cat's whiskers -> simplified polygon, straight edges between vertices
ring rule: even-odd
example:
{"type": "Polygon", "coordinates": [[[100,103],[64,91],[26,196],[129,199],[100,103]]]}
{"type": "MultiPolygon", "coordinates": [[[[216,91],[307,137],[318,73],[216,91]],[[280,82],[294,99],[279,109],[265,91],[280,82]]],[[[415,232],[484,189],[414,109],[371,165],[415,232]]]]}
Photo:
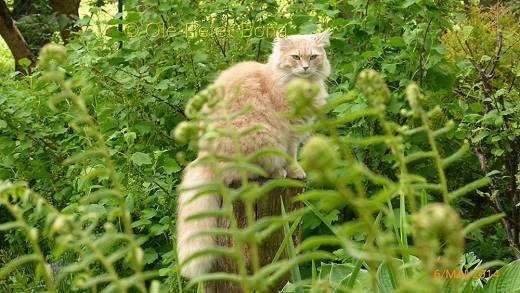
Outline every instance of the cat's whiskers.
{"type": "Polygon", "coordinates": [[[285,71],[280,77],[278,77],[273,81],[275,81],[275,85],[274,83],[273,86],[278,86],[282,84],[285,84],[288,80],[285,79],[291,75],[293,74],[290,72],[286,73],[285,71]],[[280,82],[279,84],[276,83],[280,82]]]}
{"type": "Polygon", "coordinates": [[[319,76],[322,81],[325,82],[331,79],[330,78],[330,77],[324,73],[320,71],[316,71],[315,74],[319,76]]]}

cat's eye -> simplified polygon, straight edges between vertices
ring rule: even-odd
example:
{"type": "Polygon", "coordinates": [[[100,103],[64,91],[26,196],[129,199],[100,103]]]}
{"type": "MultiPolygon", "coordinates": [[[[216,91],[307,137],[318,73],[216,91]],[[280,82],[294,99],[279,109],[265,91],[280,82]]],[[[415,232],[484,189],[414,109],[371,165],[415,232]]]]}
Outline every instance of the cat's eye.
{"type": "Polygon", "coordinates": [[[298,55],[291,55],[291,57],[295,60],[300,60],[300,56],[298,55]]]}
{"type": "Polygon", "coordinates": [[[310,60],[312,60],[316,59],[318,55],[311,55],[310,58],[310,60]]]}

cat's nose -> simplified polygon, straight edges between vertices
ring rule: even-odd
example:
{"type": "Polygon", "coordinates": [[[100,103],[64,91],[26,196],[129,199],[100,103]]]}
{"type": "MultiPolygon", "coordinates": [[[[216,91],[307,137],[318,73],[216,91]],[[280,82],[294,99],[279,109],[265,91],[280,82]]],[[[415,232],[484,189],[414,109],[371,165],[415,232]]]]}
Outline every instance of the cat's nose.
{"type": "Polygon", "coordinates": [[[309,67],[310,66],[308,66],[304,66],[302,67],[306,72],[309,67]]]}

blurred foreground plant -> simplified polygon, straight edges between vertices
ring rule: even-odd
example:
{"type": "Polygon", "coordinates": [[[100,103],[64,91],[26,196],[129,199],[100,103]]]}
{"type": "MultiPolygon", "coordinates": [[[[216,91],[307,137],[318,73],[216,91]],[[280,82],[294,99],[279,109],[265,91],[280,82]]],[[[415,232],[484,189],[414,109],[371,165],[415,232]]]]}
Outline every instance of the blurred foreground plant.
{"type": "Polygon", "coordinates": [[[72,119],[70,123],[77,132],[89,140],[91,149],[79,152],[65,161],[69,164],[98,159],[103,163],[96,170],[86,175],[89,179],[103,177],[108,178],[109,188],[100,186],[88,196],[81,200],[81,205],[60,212],[50,203],[38,194],[31,191],[24,183],[0,183],[0,206],[6,207],[13,217],[12,221],[0,224],[0,230],[21,229],[30,245],[31,254],[17,257],[0,269],[0,278],[6,277],[22,266],[35,263],[36,277],[43,279],[44,283],[40,289],[49,292],[56,292],[57,288],[62,288],[64,280],[69,279],[65,290],[87,290],[93,292],[146,292],[151,291],[158,292],[160,284],[156,279],[147,285],[146,281],[157,276],[156,271],[144,271],[143,252],[140,246],[146,239],[134,234],[131,226],[132,220],[122,193],[122,187],[109,150],[94,118],[90,115],[83,96],[90,88],[79,79],[74,77],[66,79],[65,72],[61,66],[68,56],[64,47],[50,43],[41,49],[39,65],[44,71],[42,81],[58,83],[62,91],[49,101],[50,108],[58,110],[58,104],[62,102],[67,105],[72,119]],[[47,245],[52,251],[44,251],[40,243],[45,240],[51,243],[47,245]],[[71,264],[56,265],[60,259],[64,259],[71,264]]]}
{"type": "MultiPolygon", "coordinates": [[[[417,85],[411,84],[405,92],[411,109],[400,112],[405,118],[416,121],[416,127],[402,126],[386,119],[385,108],[392,95],[377,71],[365,70],[359,74],[358,89],[348,95],[335,98],[320,108],[309,103],[307,86],[288,86],[286,94],[292,109],[287,117],[296,117],[303,112],[315,114],[318,118],[314,124],[293,127],[295,131],[320,131],[324,133],[309,138],[302,150],[302,164],[308,173],[310,184],[305,192],[297,196],[295,200],[304,202],[306,207],[279,217],[275,216],[256,222],[248,221],[245,228],[239,229],[233,214],[234,203],[241,202],[245,205],[246,220],[254,217],[251,205],[275,186],[293,186],[290,180],[274,179],[262,185],[246,180],[249,172],[265,175],[252,164],[258,155],[276,153],[273,149],[246,158],[238,152],[227,158],[210,151],[205,160],[211,164],[226,161],[228,167],[243,174],[241,188],[229,189],[219,177],[214,181],[218,189],[211,189],[222,196],[222,210],[201,214],[200,217],[217,216],[232,222],[229,230],[209,230],[205,233],[230,236],[236,244],[232,247],[220,248],[199,255],[214,254],[231,256],[241,264],[238,274],[217,272],[195,279],[192,283],[214,280],[226,280],[240,283],[243,290],[263,292],[285,272],[292,271],[293,281],[284,288],[283,292],[322,291],[326,286],[339,292],[367,290],[372,292],[401,290],[417,292],[431,292],[433,286],[437,292],[451,285],[450,279],[440,279],[437,273],[442,270],[457,271],[460,257],[463,253],[464,235],[474,229],[500,219],[503,215],[489,217],[471,224],[464,229],[457,213],[450,205],[453,200],[488,183],[489,179],[485,177],[453,190],[448,189],[445,170],[465,153],[469,146],[464,143],[459,150],[444,158],[439,152],[437,139],[455,126],[451,120],[437,129],[429,119],[438,112],[437,108],[425,112],[422,106],[423,97],[417,85]],[[286,247],[282,244],[279,250],[288,249],[289,260],[274,260],[270,265],[259,267],[252,256],[252,269],[247,270],[247,261],[241,252],[245,244],[253,249],[268,239],[261,237],[286,222],[287,227],[297,225],[302,213],[312,213],[328,226],[333,235],[313,236],[306,239],[291,253],[290,245],[286,247]],[[391,177],[370,169],[354,155],[352,148],[376,144],[386,147],[392,155],[395,176],[391,177]],[[380,127],[380,133],[369,137],[354,137],[340,134],[338,128],[364,117],[376,117],[380,127]],[[350,94],[366,96],[370,104],[369,108],[331,118],[325,113],[347,101],[350,94]],[[327,223],[324,212],[346,205],[355,212],[356,218],[335,226],[327,223]],[[431,182],[419,174],[409,171],[408,166],[419,160],[432,160],[437,174],[437,181],[431,182]],[[426,135],[429,149],[412,153],[405,152],[404,140],[416,134],[426,135]],[[332,246],[340,247],[344,260],[348,259],[351,264],[321,264],[319,276],[314,261],[338,258],[327,251],[332,246]],[[299,265],[310,260],[312,264],[312,278],[300,278],[299,265]],[[435,194],[442,203],[428,204],[426,192],[435,194]],[[399,215],[395,217],[393,204],[398,201],[399,215]],[[362,235],[364,241],[355,241],[357,235],[362,235]],[[251,231],[255,231],[258,237],[252,237],[251,231]],[[319,280],[322,276],[328,280],[319,280]]],[[[242,113],[229,113],[224,115],[229,127],[207,130],[203,126],[211,124],[206,115],[188,115],[195,120],[182,125],[175,132],[187,142],[185,135],[200,135],[225,136],[236,142],[251,129],[238,133],[229,130],[231,118],[242,113]]],[[[469,279],[467,284],[477,287],[469,279]]],[[[486,267],[496,263],[480,265],[486,267]]],[[[203,100],[198,96],[195,101],[203,100]]]]}

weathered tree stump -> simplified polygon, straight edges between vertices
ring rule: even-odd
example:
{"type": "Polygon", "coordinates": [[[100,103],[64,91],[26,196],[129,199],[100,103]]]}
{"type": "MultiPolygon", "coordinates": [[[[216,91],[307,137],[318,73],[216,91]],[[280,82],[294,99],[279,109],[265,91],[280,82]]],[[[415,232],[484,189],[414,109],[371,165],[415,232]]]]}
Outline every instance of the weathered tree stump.
{"type": "MultiPolygon", "coordinates": [[[[285,210],[288,212],[296,209],[302,206],[302,202],[293,202],[292,198],[299,193],[303,192],[303,188],[276,188],[268,194],[255,203],[254,207],[255,215],[255,220],[268,216],[281,215],[281,198],[283,199],[285,210]]],[[[271,234],[258,248],[258,255],[260,266],[264,266],[271,263],[277,251],[283,240],[285,235],[282,227],[271,234]]],[[[217,281],[206,282],[203,287],[205,293],[243,293],[240,284],[221,280],[217,281]]],[[[219,258],[215,267],[214,272],[225,272],[238,274],[238,268],[236,263],[232,259],[222,257],[219,258]]],[[[234,212],[239,228],[246,228],[246,216],[243,204],[240,202],[234,202],[234,212]]],[[[286,274],[276,282],[272,288],[269,288],[268,292],[278,292],[290,278],[290,274],[286,274]]],[[[228,237],[218,237],[217,241],[218,245],[230,247],[233,245],[232,240],[228,237]]],[[[249,272],[251,272],[250,251],[247,247],[243,253],[247,263],[249,272]]],[[[293,234],[293,241],[298,244],[300,240],[300,227],[293,234]]],[[[218,222],[220,228],[229,228],[229,222],[222,220],[218,222]]],[[[282,257],[287,258],[286,251],[282,257]]]]}

